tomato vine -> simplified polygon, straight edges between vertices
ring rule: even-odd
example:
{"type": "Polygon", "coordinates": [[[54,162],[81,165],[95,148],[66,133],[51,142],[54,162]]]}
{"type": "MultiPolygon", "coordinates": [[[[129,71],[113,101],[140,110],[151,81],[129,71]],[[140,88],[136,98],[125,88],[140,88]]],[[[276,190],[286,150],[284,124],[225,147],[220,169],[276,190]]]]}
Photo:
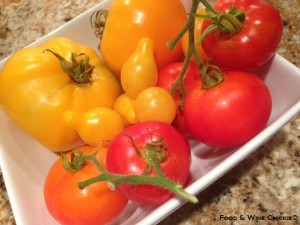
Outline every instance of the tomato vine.
{"type": "Polygon", "coordinates": [[[210,32],[216,29],[218,29],[223,32],[233,34],[239,32],[243,27],[242,23],[245,19],[245,13],[238,11],[236,7],[234,6],[226,13],[219,12],[215,11],[211,5],[205,0],[193,0],[191,8],[187,22],[183,28],[173,40],[167,43],[167,46],[172,50],[178,42],[183,36],[187,32],[189,33],[188,48],[186,56],[184,60],[184,64],[180,73],[171,90],[171,94],[175,94],[174,93],[177,87],[181,87],[182,91],[183,98],[185,98],[186,92],[183,82],[183,78],[189,62],[192,56],[194,57],[197,64],[199,68],[203,84],[203,88],[209,89],[217,85],[223,81],[223,76],[221,70],[218,66],[207,63],[201,62],[200,58],[197,53],[194,42],[194,26],[196,17],[202,17],[213,21],[212,25],[207,28],[202,34],[196,44],[200,44],[205,36],[210,32]],[[197,14],[197,10],[201,2],[205,7],[207,14],[203,15],[197,14]]]}
{"type": "Polygon", "coordinates": [[[96,167],[99,171],[100,175],[78,183],[79,188],[82,189],[89,185],[94,183],[103,181],[107,181],[110,188],[114,190],[120,185],[126,183],[126,184],[130,183],[135,185],[146,184],[157,186],[165,188],[183,198],[193,203],[197,203],[198,201],[197,197],[194,196],[185,191],[182,185],[172,181],[166,177],[164,173],[160,167],[160,163],[162,159],[164,154],[162,153],[165,149],[166,145],[161,139],[159,142],[155,141],[147,144],[144,149],[142,158],[146,163],[151,164],[151,167],[155,170],[156,174],[153,176],[147,176],[148,168],[146,168],[145,175],[123,175],[111,173],[106,170],[99,162],[96,157],[96,151],[94,154],[88,155],[83,152],[79,150],[74,150],[71,154],[71,158],[69,162],[65,154],[62,154],[62,159],[64,167],[68,172],[74,173],[78,171],[84,167],[87,161],[91,161],[96,167]]]}

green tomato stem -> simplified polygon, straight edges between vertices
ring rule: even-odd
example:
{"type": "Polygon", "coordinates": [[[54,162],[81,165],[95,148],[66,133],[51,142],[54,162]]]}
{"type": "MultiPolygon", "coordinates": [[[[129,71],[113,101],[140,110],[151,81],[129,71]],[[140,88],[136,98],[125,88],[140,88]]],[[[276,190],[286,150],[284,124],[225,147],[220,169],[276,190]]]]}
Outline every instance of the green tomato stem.
{"type": "MultiPolygon", "coordinates": [[[[168,42],[167,44],[168,48],[172,50],[175,47],[178,42],[188,30],[193,29],[195,20],[195,17],[191,16],[189,16],[184,26],[178,34],[173,40],[168,42]]],[[[190,13],[196,13],[198,5],[199,5],[200,1],[201,0],[193,0],[192,3],[192,5],[190,13]]]]}
{"type": "Polygon", "coordinates": [[[101,42],[103,35],[103,34],[105,27],[106,21],[108,14],[108,10],[101,9],[97,11],[96,11],[91,15],[90,20],[90,24],[93,29],[94,29],[96,37],[100,39],[101,42]]]}
{"type": "MultiPolygon", "coordinates": [[[[172,86],[170,92],[172,96],[179,87],[181,91],[182,104],[184,104],[184,100],[186,95],[186,89],[183,80],[189,63],[192,55],[193,56],[199,69],[201,76],[202,80],[206,80],[203,83],[203,88],[210,88],[217,85],[217,81],[222,82],[222,73],[219,72],[222,71],[218,69],[217,72],[211,72],[213,70],[208,70],[205,68],[209,67],[209,64],[201,62],[200,58],[197,53],[195,46],[194,34],[195,30],[194,29],[195,19],[198,15],[197,12],[198,6],[201,2],[212,14],[216,14],[216,13],[209,3],[205,0],[193,0],[190,12],[186,23],[183,28],[173,40],[167,43],[167,46],[172,50],[178,42],[182,37],[184,33],[188,31],[188,48],[183,64],[182,68],[176,80],[172,86]],[[217,79],[210,76],[218,74],[217,79]],[[206,74],[207,71],[210,71],[210,74],[206,74]],[[208,80],[210,79],[214,80],[211,82],[208,80]]],[[[197,44],[201,44],[200,43],[208,32],[210,32],[214,29],[218,28],[217,26],[212,29],[205,31],[204,34],[198,42],[197,44]]],[[[214,66],[210,68],[216,68],[214,66]]]]}
{"type": "MultiPolygon", "coordinates": [[[[137,185],[144,184],[157,186],[165,188],[177,195],[188,201],[192,203],[197,203],[198,199],[194,196],[185,191],[183,187],[167,178],[164,174],[160,168],[159,164],[157,163],[156,154],[154,153],[151,157],[156,172],[156,176],[134,175],[122,175],[110,173],[104,170],[99,176],[83,181],[78,183],[79,188],[82,189],[91,184],[104,181],[108,182],[110,188],[114,190],[121,184],[128,184],[137,185]]],[[[95,156],[89,156],[84,159],[86,160],[90,160],[94,163],[99,165],[103,168],[100,164],[96,159],[95,156]]]]}
{"type": "MultiPolygon", "coordinates": [[[[82,152],[77,150],[71,153],[71,161],[68,161],[67,157],[64,154],[62,155],[63,165],[66,170],[72,173],[76,172],[83,168],[87,161],[91,161],[96,167],[100,171],[100,175],[78,183],[79,188],[82,189],[94,183],[99,182],[106,181],[111,189],[116,189],[119,185],[124,184],[128,184],[137,185],[144,184],[157,186],[165,188],[184,199],[193,203],[197,203],[198,199],[184,190],[183,186],[173,181],[166,177],[160,167],[161,160],[163,160],[161,151],[164,151],[165,145],[161,145],[163,149],[158,149],[150,144],[145,146],[141,152],[145,152],[141,157],[145,160],[147,164],[151,162],[151,167],[153,167],[155,171],[155,176],[149,176],[149,173],[145,173],[142,175],[128,175],[116,174],[108,172],[99,162],[96,157],[96,153],[90,155],[86,155],[82,152]]],[[[154,141],[154,145],[156,145],[158,141],[154,141]]]]}
{"type": "Polygon", "coordinates": [[[199,0],[204,6],[205,8],[211,12],[216,13],[217,13],[212,6],[207,0],[199,0]]]}
{"type": "MultiPolygon", "coordinates": [[[[171,50],[175,47],[178,42],[187,31],[189,32],[188,47],[187,53],[184,60],[183,66],[176,80],[172,86],[170,93],[173,95],[177,89],[177,88],[181,87],[181,98],[184,99],[186,95],[186,89],[183,80],[186,71],[192,55],[196,56],[195,55],[196,51],[194,43],[194,31],[195,17],[193,16],[188,16],[187,22],[186,23],[183,28],[175,38],[171,41],[167,43],[167,45],[171,50]]],[[[197,10],[200,0],[193,0],[191,9],[190,14],[195,14],[197,10]]],[[[200,60],[198,60],[199,64],[197,63],[199,66],[201,65],[200,60]]],[[[197,59],[199,59],[198,55],[196,54],[197,59]]]]}
{"type": "Polygon", "coordinates": [[[67,73],[72,81],[76,84],[79,85],[84,85],[89,83],[92,82],[92,75],[94,68],[94,66],[90,65],[89,62],[89,57],[85,54],[84,53],[78,54],[74,52],[71,55],[71,62],[68,62],[65,58],[49,49],[45,49],[44,52],[50,52],[59,60],[61,67],[65,73],[67,73]],[[79,58],[80,56],[79,61],[78,60],[78,56],[79,58]]]}
{"type": "Polygon", "coordinates": [[[234,34],[240,31],[243,27],[243,22],[245,19],[245,13],[238,11],[236,7],[232,6],[230,10],[226,13],[215,11],[211,4],[206,0],[193,0],[191,9],[186,23],[183,28],[173,40],[167,43],[167,46],[172,50],[178,42],[187,31],[189,32],[188,48],[184,63],[179,75],[172,87],[170,93],[173,95],[180,86],[183,102],[186,95],[186,89],[184,85],[183,81],[191,56],[193,56],[198,66],[201,75],[202,81],[202,88],[207,89],[211,88],[219,84],[223,81],[223,76],[220,68],[214,65],[212,65],[206,62],[201,62],[201,61],[196,51],[194,39],[194,31],[195,17],[202,17],[212,21],[212,24],[202,33],[200,37],[196,44],[200,44],[206,35],[214,30],[218,29],[222,32],[230,34],[234,34]],[[206,9],[207,15],[201,15],[197,14],[197,10],[200,3],[204,5],[206,9]]]}

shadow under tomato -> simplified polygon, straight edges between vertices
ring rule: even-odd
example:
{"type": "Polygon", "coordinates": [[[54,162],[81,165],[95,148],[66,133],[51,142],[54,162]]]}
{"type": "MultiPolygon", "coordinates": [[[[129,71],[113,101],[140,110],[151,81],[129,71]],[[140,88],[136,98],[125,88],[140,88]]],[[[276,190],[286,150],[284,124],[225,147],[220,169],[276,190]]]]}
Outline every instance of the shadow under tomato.
{"type": "Polygon", "coordinates": [[[195,140],[191,139],[190,142],[192,148],[192,152],[196,157],[204,159],[208,159],[217,158],[221,156],[227,155],[229,153],[233,153],[236,148],[214,148],[199,142],[195,140]]]}
{"type": "Polygon", "coordinates": [[[275,55],[270,59],[270,60],[261,66],[256,68],[250,69],[249,71],[256,74],[262,78],[264,80],[265,80],[267,75],[269,72],[271,66],[273,62],[275,55]]]}

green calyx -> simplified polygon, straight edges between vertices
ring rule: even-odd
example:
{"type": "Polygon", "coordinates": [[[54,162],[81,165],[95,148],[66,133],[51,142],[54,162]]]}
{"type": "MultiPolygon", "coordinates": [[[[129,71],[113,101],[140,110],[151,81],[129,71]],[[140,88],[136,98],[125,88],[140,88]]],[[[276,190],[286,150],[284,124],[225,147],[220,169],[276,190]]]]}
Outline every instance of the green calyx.
{"type": "Polygon", "coordinates": [[[143,173],[143,175],[149,175],[151,172],[153,168],[153,159],[154,157],[158,164],[162,163],[165,160],[167,156],[166,152],[168,149],[168,145],[164,142],[159,134],[155,134],[151,133],[148,129],[149,136],[150,134],[152,141],[148,142],[143,146],[141,152],[135,144],[132,137],[130,135],[124,134],[131,140],[133,147],[134,147],[137,154],[143,159],[146,164],[146,167],[143,173]]]}
{"type": "Polygon", "coordinates": [[[214,65],[208,64],[204,64],[202,68],[201,67],[202,80],[202,88],[205,89],[209,89],[214,87],[218,85],[223,82],[224,78],[220,69],[220,68],[214,65]]]}
{"type": "Polygon", "coordinates": [[[201,35],[204,36],[200,38],[197,43],[201,42],[205,35],[213,30],[219,29],[222,33],[230,34],[234,34],[239,32],[243,27],[243,23],[245,19],[245,13],[237,10],[236,6],[232,6],[228,12],[218,12],[211,8],[206,8],[207,15],[204,16],[200,14],[195,13],[193,16],[198,17],[203,17],[208,20],[212,20],[212,24],[206,29],[208,30],[201,35]]]}
{"type": "Polygon", "coordinates": [[[92,75],[94,68],[94,66],[90,65],[89,62],[89,57],[85,54],[83,53],[79,54],[75,53],[75,52],[71,54],[71,62],[69,62],[60,55],[56,53],[49,49],[45,49],[44,52],[46,51],[50,52],[59,60],[61,67],[65,73],[67,73],[72,81],[76,84],[79,85],[84,85],[89,83],[92,82],[92,75]]]}

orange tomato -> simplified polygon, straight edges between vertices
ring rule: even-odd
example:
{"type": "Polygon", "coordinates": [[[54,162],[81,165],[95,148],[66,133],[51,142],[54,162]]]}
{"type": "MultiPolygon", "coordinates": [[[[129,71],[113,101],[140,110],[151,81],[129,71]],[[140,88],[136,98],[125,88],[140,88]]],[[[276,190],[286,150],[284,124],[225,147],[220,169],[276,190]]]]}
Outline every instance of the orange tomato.
{"type": "MultiPolygon", "coordinates": [[[[51,215],[62,225],[99,225],[106,224],[114,219],[121,214],[127,205],[128,199],[117,190],[113,191],[108,187],[107,182],[97,182],[88,186],[81,190],[78,186],[78,182],[83,181],[96,176],[99,175],[99,171],[93,163],[89,161],[87,163],[82,169],[74,173],[68,172],[63,166],[62,159],[58,159],[53,165],[48,174],[44,186],[44,195],[46,206],[51,215]]],[[[106,163],[107,147],[102,146],[97,152],[97,159],[102,165],[106,167],[106,163]]],[[[84,146],[79,149],[89,155],[95,152],[96,148],[89,146],[84,146]]],[[[67,154],[68,159],[70,160],[70,154],[67,154]]]]}
{"type": "Polygon", "coordinates": [[[180,0],[115,0],[110,7],[108,15],[106,20],[105,27],[100,46],[100,50],[103,56],[104,62],[118,78],[120,75],[121,69],[124,63],[133,52],[136,47],[139,40],[146,37],[151,38],[154,43],[154,51],[155,59],[158,69],[159,69],[171,62],[181,60],[183,57],[181,42],[172,50],[169,49],[166,44],[169,41],[173,40],[180,31],[186,22],[187,16],[185,9],[180,0]]]}

